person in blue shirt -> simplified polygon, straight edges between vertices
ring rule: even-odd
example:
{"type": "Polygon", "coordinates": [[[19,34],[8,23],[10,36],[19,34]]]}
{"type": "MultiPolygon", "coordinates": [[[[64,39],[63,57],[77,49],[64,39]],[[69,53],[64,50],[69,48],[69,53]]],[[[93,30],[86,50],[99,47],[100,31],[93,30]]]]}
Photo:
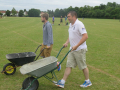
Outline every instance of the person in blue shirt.
{"type": "Polygon", "coordinates": [[[51,55],[51,51],[53,46],[53,37],[52,26],[50,22],[48,20],[49,15],[47,13],[43,13],[41,16],[41,20],[44,24],[43,25],[43,41],[40,51],[41,52],[43,49],[43,53],[42,51],[41,56],[41,57],[45,58],[43,57],[49,57],[51,55]],[[43,48],[45,48],[47,49],[44,49],[44,51],[43,48]]]}
{"type": "Polygon", "coordinates": [[[52,20],[53,24],[51,25],[54,25],[54,20],[55,20],[53,15],[52,20]]]}

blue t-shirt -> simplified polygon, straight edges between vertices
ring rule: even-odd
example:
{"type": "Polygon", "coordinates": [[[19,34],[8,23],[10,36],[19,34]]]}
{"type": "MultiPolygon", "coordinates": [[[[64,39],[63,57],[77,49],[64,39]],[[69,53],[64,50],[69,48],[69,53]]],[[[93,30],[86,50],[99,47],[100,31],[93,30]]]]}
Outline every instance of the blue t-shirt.
{"type": "Polygon", "coordinates": [[[53,20],[54,22],[54,18],[53,16],[53,20]]]}
{"type": "Polygon", "coordinates": [[[67,20],[67,17],[65,17],[65,20],[67,20]]]}

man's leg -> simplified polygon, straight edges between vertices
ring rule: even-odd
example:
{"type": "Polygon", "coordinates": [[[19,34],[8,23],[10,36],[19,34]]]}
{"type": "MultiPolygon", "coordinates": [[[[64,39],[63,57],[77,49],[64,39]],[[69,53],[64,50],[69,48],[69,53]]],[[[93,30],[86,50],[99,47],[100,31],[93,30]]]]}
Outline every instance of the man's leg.
{"type": "Polygon", "coordinates": [[[81,85],[79,86],[82,87],[87,87],[92,85],[91,81],[89,79],[89,71],[86,64],[86,53],[87,49],[82,49],[80,50],[75,53],[75,55],[77,63],[78,66],[81,71],[82,69],[85,77],[85,82],[81,85]]]}
{"type": "Polygon", "coordinates": [[[87,67],[84,69],[83,68],[84,77],[85,75],[85,80],[88,80],[89,78],[89,71],[87,67]]]}
{"type": "Polygon", "coordinates": [[[85,77],[85,82],[81,85],[79,86],[82,87],[87,87],[92,85],[91,81],[89,79],[89,71],[87,67],[84,69],[83,68],[83,72],[85,77]]]}
{"type": "Polygon", "coordinates": [[[67,81],[66,80],[71,72],[72,67],[71,69],[71,67],[67,67],[64,74],[63,79],[63,80],[67,81]]]}
{"type": "Polygon", "coordinates": [[[70,74],[71,72],[71,67],[66,67],[66,69],[64,73],[63,79],[58,81],[58,85],[57,83],[56,85],[62,88],[64,88],[64,85],[66,80],[70,74]]]}
{"type": "Polygon", "coordinates": [[[75,68],[77,64],[76,63],[73,52],[70,52],[68,55],[66,67],[63,78],[62,79],[58,81],[57,86],[62,87],[60,88],[64,88],[65,82],[70,74],[73,67],[74,68],[75,68]]]}

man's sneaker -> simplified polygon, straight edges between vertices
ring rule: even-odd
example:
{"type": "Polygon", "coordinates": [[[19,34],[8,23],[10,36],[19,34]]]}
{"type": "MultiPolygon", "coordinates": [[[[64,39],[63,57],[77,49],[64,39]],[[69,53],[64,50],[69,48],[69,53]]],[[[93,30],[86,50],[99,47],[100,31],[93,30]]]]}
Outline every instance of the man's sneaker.
{"type": "Polygon", "coordinates": [[[82,87],[88,87],[92,85],[91,81],[87,82],[86,81],[81,85],[79,86],[82,87]]]}
{"type": "Polygon", "coordinates": [[[57,84],[58,87],[63,88],[64,88],[64,84],[61,83],[61,80],[59,80],[57,84]]]}

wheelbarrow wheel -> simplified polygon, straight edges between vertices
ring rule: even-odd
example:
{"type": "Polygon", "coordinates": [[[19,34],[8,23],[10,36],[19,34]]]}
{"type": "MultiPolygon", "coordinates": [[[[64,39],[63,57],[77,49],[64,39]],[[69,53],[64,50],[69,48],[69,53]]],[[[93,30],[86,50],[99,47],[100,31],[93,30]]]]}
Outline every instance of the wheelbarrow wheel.
{"type": "Polygon", "coordinates": [[[27,78],[23,81],[22,86],[23,89],[27,89],[27,90],[37,90],[39,86],[39,83],[37,79],[35,80],[35,78],[34,77],[29,77],[27,78]],[[34,82],[33,80],[35,80],[34,82]],[[29,86],[31,87],[29,88],[29,86]],[[31,84],[32,84],[32,85],[31,84]],[[30,86],[31,85],[31,86],[30,86]]]}
{"type": "Polygon", "coordinates": [[[3,71],[6,71],[4,73],[7,75],[13,75],[16,71],[15,65],[13,63],[9,63],[7,64],[3,67],[3,71]]]}

